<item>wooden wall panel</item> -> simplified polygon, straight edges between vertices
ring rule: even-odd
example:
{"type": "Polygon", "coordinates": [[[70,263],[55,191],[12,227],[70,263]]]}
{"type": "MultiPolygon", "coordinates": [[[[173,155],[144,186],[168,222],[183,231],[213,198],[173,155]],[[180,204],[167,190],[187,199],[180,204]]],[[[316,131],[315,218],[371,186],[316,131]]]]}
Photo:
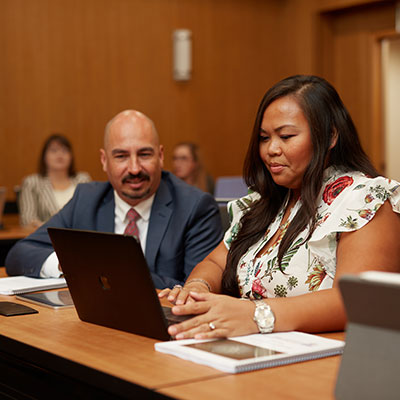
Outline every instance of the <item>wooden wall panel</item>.
{"type": "Polygon", "coordinates": [[[383,132],[376,131],[376,109],[379,105],[374,97],[376,93],[376,77],[374,71],[377,55],[373,39],[376,33],[386,30],[394,29],[395,17],[395,2],[381,1],[359,7],[330,12],[322,14],[320,46],[319,51],[321,55],[317,72],[327,78],[337,89],[355,122],[364,148],[376,167],[383,172],[383,154],[381,146],[383,139],[383,132]]]}
{"type": "MultiPolygon", "coordinates": [[[[206,164],[212,176],[240,174],[258,103],[267,88],[280,79],[296,73],[321,73],[330,78],[338,88],[363,131],[367,132],[365,114],[365,85],[368,53],[365,43],[367,25],[387,27],[393,7],[389,6],[382,17],[361,19],[354,28],[343,12],[320,13],[345,3],[360,4],[362,0],[245,0],[0,0],[0,184],[12,189],[26,175],[35,171],[39,152],[43,141],[51,132],[58,131],[69,135],[74,146],[78,168],[87,171],[96,179],[106,179],[98,160],[105,123],[122,109],[136,108],[150,116],[155,122],[166,150],[166,167],[170,168],[171,148],[181,140],[194,140],[202,147],[206,164]],[[178,28],[191,29],[193,34],[193,78],[188,82],[175,82],[172,78],[172,31],[178,28]],[[324,33],[321,45],[321,28],[324,33]],[[354,76],[356,85],[351,85],[354,76]]],[[[368,148],[368,133],[362,137],[368,148]]]]}
{"type": "Polygon", "coordinates": [[[170,153],[174,144],[182,140],[197,141],[203,149],[206,163],[212,175],[240,174],[249,136],[259,101],[266,88],[282,76],[278,57],[281,45],[278,40],[281,30],[277,14],[281,11],[280,2],[255,0],[167,0],[2,0],[0,4],[0,75],[1,79],[0,108],[0,131],[1,135],[0,182],[10,189],[25,176],[36,169],[37,159],[43,140],[53,131],[63,132],[71,138],[75,149],[78,168],[89,172],[96,179],[106,179],[98,162],[104,126],[111,117],[123,109],[136,108],[153,117],[166,149],[166,166],[170,167],[170,153]],[[193,31],[193,80],[184,83],[173,81],[171,69],[172,30],[177,28],[187,28],[193,31]]]}

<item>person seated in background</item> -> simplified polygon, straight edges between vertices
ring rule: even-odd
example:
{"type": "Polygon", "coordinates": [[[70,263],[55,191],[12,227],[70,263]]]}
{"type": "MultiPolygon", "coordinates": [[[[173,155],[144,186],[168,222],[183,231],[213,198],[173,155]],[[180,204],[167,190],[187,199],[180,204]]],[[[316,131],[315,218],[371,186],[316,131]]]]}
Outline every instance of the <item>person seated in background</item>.
{"type": "Polygon", "coordinates": [[[195,267],[183,288],[178,287],[160,292],[160,297],[166,297],[176,304],[171,311],[175,314],[197,314],[197,316],[169,328],[169,333],[179,339],[195,337],[199,339],[294,330],[312,332],[344,330],[346,317],[337,282],[343,274],[356,274],[366,270],[400,271],[400,217],[400,187],[398,182],[379,176],[362,149],[353,121],[335,89],[324,79],[314,76],[298,75],[282,80],[267,91],[259,107],[244,166],[244,176],[247,184],[254,192],[243,198],[232,202],[229,206],[232,222],[222,242],[206,259],[195,267]]]}
{"type": "Polygon", "coordinates": [[[188,184],[195,186],[204,191],[213,194],[214,192],[214,181],[212,177],[208,175],[204,168],[200,155],[199,147],[195,144],[190,142],[183,142],[176,145],[173,151],[173,173],[188,184]]]}
{"type": "Polygon", "coordinates": [[[61,274],[57,257],[52,247],[47,231],[47,227],[71,228],[128,234],[138,237],[155,284],[157,288],[171,287],[177,284],[183,284],[195,265],[203,259],[217,246],[223,235],[218,207],[212,196],[183,182],[170,173],[162,170],[164,158],[163,149],[153,122],[141,112],[129,110],[117,114],[107,125],[105,130],[104,147],[100,152],[102,166],[108,176],[109,182],[92,182],[78,185],[71,201],[58,213],[31,235],[17,243],[9,252],[5,262],[8,275],[24,275],[36,277],[57,277],[61,274]]]}
{"type": "Polygon", "coordinates": [[[38,173],[27,176],[23,181],[20,190],[18,198],[21,225],[37,227],[41,225],[49,219],[65,205],[72,197],[77,184],[91,181],[91,178],[87,172],[75,172],[74,158],[71,144],[67,138],[60,134],[52,134],[44,143],[39,161],[38,173]]]}

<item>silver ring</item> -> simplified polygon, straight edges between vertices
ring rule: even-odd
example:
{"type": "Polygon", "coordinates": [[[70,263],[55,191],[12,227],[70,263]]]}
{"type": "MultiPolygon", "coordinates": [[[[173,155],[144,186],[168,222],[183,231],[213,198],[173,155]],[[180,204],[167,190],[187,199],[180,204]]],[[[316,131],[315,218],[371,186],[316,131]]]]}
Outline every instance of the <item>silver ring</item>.
{"type": "Polygon", "coordinates": [[[211,331],[215,330],[216,328],[216,327],[213,322],[209,322],[208,325],[211,331]]]}
{"type": "Polygon", "coordinates": [[[178,284],[177,284],[173,286],[173,289],[177,288],[181,289],[184,287],[182,285],[178,284]]]}

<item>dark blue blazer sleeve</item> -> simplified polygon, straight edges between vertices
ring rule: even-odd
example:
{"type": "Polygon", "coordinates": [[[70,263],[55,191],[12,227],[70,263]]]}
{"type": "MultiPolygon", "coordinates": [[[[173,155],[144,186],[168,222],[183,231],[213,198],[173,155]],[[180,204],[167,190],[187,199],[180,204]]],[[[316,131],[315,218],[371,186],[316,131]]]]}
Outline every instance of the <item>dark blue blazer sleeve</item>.
{"type": "Polygon", "coordinates": [[[223,235],[220,212],[217,204],[211,195],[177,181],[177,177],[169,176],[170,180],[163,180],[169,183],[168,192],[164,192],[164,186],[160,185],[160,190],[157,196],[162,197],[163,203],[158,197],[154,202],[149,227],[146,249],[146,257],[156,287],[160,289],[167,287],[171,288],[176,284],[183,284],[195,266],[205,258],[222,240],[223,235]]]}
{"type": "Polygon", "coordinates": [[[100,230],[112,232],[114,228],[114,221],[113,216],[114,204],[111,186],[107,183],[103,182],[90,182],[92,183],[81,184],[77,186],[73,198],[67,203],[65,207],[28,237],[17,242],[9,252],[5,261],[6,270],[8,275],[23,275],[35,277],[39,277],[42,265],[47,258],[54,250],[47,232],[47,227],[70,228],[96,230],[100,230]]]}
{"type": "MultiPolygon", "coordinates": [[[[184,285],[185,281],[192,271],[195,266],[200,262],[219,244],[223,237],[220,213],[217,205],[212,197],[206,193],[199,200],[194,208],[181,239],[181,244],[174,253],[174,261],[171,266],[173,268],[169,268],[169,260],[163,260],[159,259],[157,267],[158,273],[151,272],[156,288],[160,289],[169,287],[170,289],[176,284],[184,285]]],[[[175,230],[176,238],[179,241],[179,231],[175,230]]],[[[175,233],[172,229],[171,234],[175,233]]],[[[165,241],[169,240],[166,236],[165,241]]]]}

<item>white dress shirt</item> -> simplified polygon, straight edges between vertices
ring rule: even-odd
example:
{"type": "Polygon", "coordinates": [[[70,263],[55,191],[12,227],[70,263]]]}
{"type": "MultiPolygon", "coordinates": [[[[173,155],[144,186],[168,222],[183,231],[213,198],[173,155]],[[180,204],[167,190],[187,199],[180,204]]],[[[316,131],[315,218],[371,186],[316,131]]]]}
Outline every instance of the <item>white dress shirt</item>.
{"type": "MultiPolygon", "coordinates": [[[[133,208],[140,216],[140,217],[136,222],[139,232],[139,237],[141,246],[143,253],[145,253],[147,234],[152,205],[154,200],[154,194],[147,199],[142,201],[133,208]]],[[[115,227],[114,232],[118,234],[123,234],[128,223],[127,212],[133,207],[120,198],[118,194],[114,190],[115,206],[115,227]]]]}
{"type": "MultiPolygon", "coordinates": [[[[148,228],[152,205],[154,200],[155,194],[150,197],[142,201],[134,207],[133,207],[140,217],[136,222],[139,232],[139,237],[140,243],[143,253],[145,253],[146,243],[148,228]]],[[[130,205],[120,198],[116,191],[114,189],[115,210],[114,208],[115,220],[114,233],[119,234],[123,234],[127,225],[128,225],[127,213],[131,207],[130,205]]],[[[52,252],[45,261],[42,266],[40,274],[40,278],[49,278],[58,277],[63,273],[58,269],[59,262],[56,253],[52,252]]]]}

